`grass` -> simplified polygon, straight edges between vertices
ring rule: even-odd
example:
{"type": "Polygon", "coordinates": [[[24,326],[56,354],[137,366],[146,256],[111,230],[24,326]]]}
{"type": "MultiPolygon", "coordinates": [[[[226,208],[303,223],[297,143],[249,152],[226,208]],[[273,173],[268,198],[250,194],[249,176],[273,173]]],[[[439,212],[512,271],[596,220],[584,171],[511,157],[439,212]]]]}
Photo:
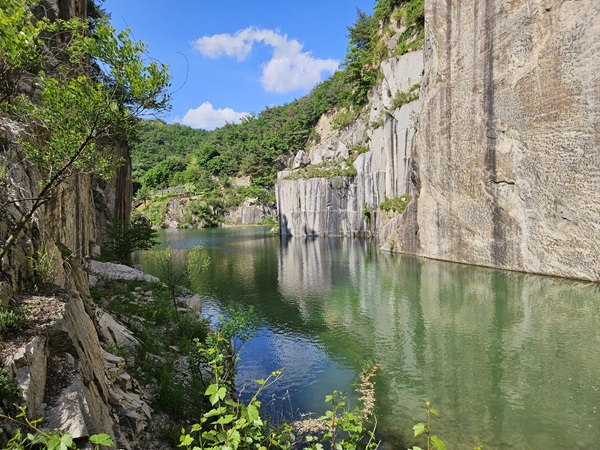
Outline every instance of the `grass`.
{"type": "Polygon", "coordinates": [[[418,99],[420,95],[420,89],[421,85],[422,84],[418,83],[411,86],[408,92],[401,91],[397,91],[392,101],[391,108],[393,110],[397,109],[406,104],[418,99]]]}
{"type": "Polygon", "coordinates": [[[359,115],[359,110],[343,110],[333,119],[332,126],[334,130],[341,130],[345,128],[354,122],[355,122],[359,115]]]}

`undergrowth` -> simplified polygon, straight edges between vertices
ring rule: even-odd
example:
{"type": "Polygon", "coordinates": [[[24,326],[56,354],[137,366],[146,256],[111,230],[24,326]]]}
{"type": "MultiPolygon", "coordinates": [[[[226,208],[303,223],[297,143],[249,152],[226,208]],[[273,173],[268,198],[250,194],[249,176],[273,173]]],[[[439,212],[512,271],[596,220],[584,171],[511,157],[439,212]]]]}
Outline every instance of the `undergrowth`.
{"type": "Polygon", "coordinates": [[[392,211],[401,214],[406,208],[409,202],[409,198],[408,194],[403,194],[398,197],[385,199],[379,206],[379,210],[380,209],[387,212],[392,211]]]}
{"type": "Polygon", "coordinates": [[[0,339],[5,339],[10,333],[17,332],[22,327],[25,321],[25,312],[22,307],[16,306],[8,306],[0,304],[0,339]]]}
{"type": "Polygon", "coordinates": [[[189,417],[196,417],[203,412],[205,405],[202,393],[205,387],[200,379],[190,376],[185,362],[188,354],[195,350],[194,339],[204,343],[209,332],[209,323],[192,310],[184,314],[178,313],[172,303],[170,291],[161,283],[134,280],[118,282],[100,279],[96,285],[90,288],[91,294],[95,302],[120,319],[133,333],[140,343],[136,353],[119,348],[125,358],[133,358],[134,375],[142,384],[152,387],[152,407],[167,414],[169,421],[156,431],[156,439],[169,438],[169,445],[176,446],[178,435],[172,430],[179,430],[189,417]]]}

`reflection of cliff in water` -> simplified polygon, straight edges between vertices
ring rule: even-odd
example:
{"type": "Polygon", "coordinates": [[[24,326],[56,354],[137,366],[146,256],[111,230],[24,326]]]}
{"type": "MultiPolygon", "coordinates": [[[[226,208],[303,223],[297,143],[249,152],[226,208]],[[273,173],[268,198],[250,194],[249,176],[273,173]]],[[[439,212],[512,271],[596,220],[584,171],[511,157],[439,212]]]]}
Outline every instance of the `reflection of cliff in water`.
{"type": "MultiPolygon", "coordinates": [[[[317,334],[331,358],[358,366],[361,360],[372,359],[382,364],[383,375],[377,384],[381,427],[391,433],[398,422],[405,423],[420,415],[425,398],[442,406],[447,420],[439,425],[449,436],[449,442],[494,442],[493,446],[512,443],[505,430],[514,429],[520,436],[527,436],[532,426],[540,428],[539,447],[565,445],[578,434],[560,432],[562,439],[557,438],[557,429],[563,424],[575,424],[581,434],[590,428],[590,418],[581,420],[581,407],[591,412],[600,407],[600,384],[594,374],[600,373],[600,286],[572,281],[451,264],[422,259],[369,252],[370,246],[358,240],[292,238],[281,244],[278,271],[279,288],[287,303],[295,304],[304,319],[323,324],[317,334]],[[462,429],[461,437],[451,435],[462,429]]],[[[516,446],[531,448],[531,440],[522,440],[516,446]]]]}
{"type": "MultiPolygon", "coordinates": [[[[497,448],[544,448],[591,447],[600,437],[596,424],[600,406],[600,301],[600,285],[472,267],[380,252],[368,241],[338,238],[267,238],[261,239],[236,239],[204,246],[213,262],[196,287],[222,304],[236,302],[254,305],[278,343],[279,361],[289,361],[298,353],[308,364],[290,364],[295,375],[286,380],[305,380],[320,367],[322,355],[305,355],[304,341],[313,343],[332,360],[319,369],[331,378],[336,370],[359,370],[367,358],[383,365],[377,384],[379,429],[392,440],[409,439],[410,423],[422,417],[423,402],[430,399],[443,413],[435,429],[451,448],[478,443],[497,448]]],[[[337,388],[347,391],[352,387],[343,385],[337,388]]],[[[309,389],[302,383],[296,389],[309,389]]]]}

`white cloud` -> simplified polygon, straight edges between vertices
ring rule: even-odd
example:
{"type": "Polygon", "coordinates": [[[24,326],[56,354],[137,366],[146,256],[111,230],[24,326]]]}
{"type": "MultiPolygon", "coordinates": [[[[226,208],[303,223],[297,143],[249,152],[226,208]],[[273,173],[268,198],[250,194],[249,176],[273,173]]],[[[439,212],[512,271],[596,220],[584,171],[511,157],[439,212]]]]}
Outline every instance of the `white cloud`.
{"type": "Polygon", "coordinates": [[[237,112],[230,108],[219,109],[215,109],[209,101],[205,102],[197,108],[188,110],[181,121],[185,125],[195,128],[199,128],[209,130],[225,125],[227,123],[239,123],[243,117],[249,115],[249,113],[241,112],[237,112]]]}
{"type": "Polygon", "coordinates": [[[313,57],[311,52],[303,52],[303,45],[296,40],[290,40],[286,35],[274,30],[251,28],[238,31],[234,34],[221,34],[202,37],[193,42],[194,48],[203,55],[210,58],[231,57],[243,62],[250,54],[255,43],[260,43],[274,48],[270,59],[262,68],[261,84],[267,92],[282,93],[292,92],[301,89],[308,90],[320,81],[322,72],[332,73],[338,68],[339,62],[333,59],[321,59],[313,57]]]}

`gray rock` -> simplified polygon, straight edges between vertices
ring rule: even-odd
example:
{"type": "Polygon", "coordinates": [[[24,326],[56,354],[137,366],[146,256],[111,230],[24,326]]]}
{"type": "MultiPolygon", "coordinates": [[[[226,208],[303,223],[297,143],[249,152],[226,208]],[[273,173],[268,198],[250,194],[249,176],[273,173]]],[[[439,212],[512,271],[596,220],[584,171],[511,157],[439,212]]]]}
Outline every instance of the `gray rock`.
{"type": "Polygon", "coordinates": [[[268,217],[274,217],[275,213],[273,209],[267,206],[255,204],[256,199],[251,198],[245,200],[243,204],[236,208],[226,211],[224,215],[224,219],[226,223],[235,224],[256,224],[264,220],[268,217]]]}
{"type": "Polygon", "coordinates": [[[412,141],[415,133],[415,117],[420,108],[420,101],[415,101],[390,112],[388,91],[394,93],[420,82],[423,69],[422,52],[415,52],[384,62],[384,81],[376,88],[371,109],[367,114],[367,119],[374,120],[379,117],[384,117],[383,126],[370,130],[365,127],[366,118],[362,117],[354,124],[340,131],[330,125],[336,116],[323,116],[317,128],[322,136],[321,142],[310,148],[310,159],[314,164],[326,161],[348,159],[352,148],[365,146],[364,141],[368,141],[367,152],[356,156],[354,163],[357,175],[351,178],[336,177],[332,178],[293,179],[291,171],[279,173],[276,192],[280,233],[297,236],[332,236],[377,235],[388,216],[376,211],[379,204],[387,198],[394,198],[407,192],[409,184],[412,141]],[[369,215],[364,214],[365,207],[369,210],[369,215]]]}
{"type": "Polygon", "coordinates": [[[292,169],[297,169],[303,166],[310,164],[310,159],[306,153],[302,150],[300,150],[296,155],[293,162],[292,167],[292,169]]]}
{"type": "Polygon", "coordinates": [[[132,267],[115,263],[103,262],[92,260],[90,263],[90,274],[97,278],[102,277],[111,279],[132,280],[141,280],[149,282],[159,282],[159,279],[151,275],[143,273],[143,272],[132,267]]]}
{"type": "Polygon", "coordinates": [[[124,325],[119,322],[111,315],[102,310],[98,309],[96,314],[97,318],[98,330],[100,338],[108,347],[123,348],[131,352],[136,352],[140,344],[133,334],[124,325]]]}
{"type": "Polygon", "coordinates": [[[19,349],[12,355],[8,357],[5,366],[9,376],[21,388],[23,397],[27,404],[31,417],[41,417],[43,413],[43,405],[46,382],[47,364],[48,356],[47,339],[43,336],[37,336],[28,343],[19,349]]]}
{"type": "Polygon", "coordinates": [[[437,259],[566,277],[600,281],[600,136],[599,132],[600,52],[600,3],[595,0],[571,2],[547,0],[534,6],[524,1],[511,2],[510,7],[498,2],[451,2],[432,0],[426,8],[427,38],[426,67],[422,93],[423,108],[418,119],[419,129],[416,140],[412,191],[416,200],[407,213],[407,227],[399,228],[390,238],[398,243],[395,249],[437,259]],[[477,7],[485,8],[476,15],[477,7]],[[450,18],[460,17],[460,23],[450,18]]]}
{"type": "Polygon", "coordinates": [[[202,308],[202,302],[201,298],[199,294],[192,294],[190,293],[177,298],[178,303],[184,304],[187,308],[195,311],[200,312],[202,308]]]}

